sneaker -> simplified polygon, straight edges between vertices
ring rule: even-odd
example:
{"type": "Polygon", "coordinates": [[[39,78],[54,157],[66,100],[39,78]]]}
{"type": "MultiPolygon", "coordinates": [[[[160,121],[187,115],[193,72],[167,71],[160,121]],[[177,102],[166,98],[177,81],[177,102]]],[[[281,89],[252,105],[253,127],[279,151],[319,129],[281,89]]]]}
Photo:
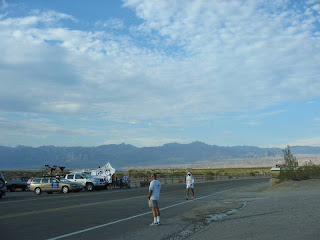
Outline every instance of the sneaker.
{"type": "Polygon", "coordinates": [[[152,222],[154,223],[149,224],[149,226],[158,226],[159,224],[160,223],[156,223],[152,222]]]}
{"type": "Polygon", "coordinates": [[[188,197],[186,197],[186,200],[188,200],[188,197]]]}
{"type": "Polygon", "coordinates": [[[158,227],[160,225],[162,224],[159,222],[157,222],[158,227]]]}
{"type": "Polygon", "coordinates": [[[193,197],[190,199],[193,200],[195,198],[193,197]]]}

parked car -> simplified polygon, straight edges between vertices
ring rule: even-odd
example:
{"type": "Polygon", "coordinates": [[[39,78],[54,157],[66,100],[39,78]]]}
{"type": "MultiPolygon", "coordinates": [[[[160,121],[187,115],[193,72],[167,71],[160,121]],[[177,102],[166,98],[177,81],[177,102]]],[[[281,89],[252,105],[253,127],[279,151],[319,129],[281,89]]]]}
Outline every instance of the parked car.
{"type": "Polygon", "coordinates": [[[0,171],[0,199],[3,197],[1,196],[5,196],[6,190],[6,186],[4,177],[2,173],[0,171]]]}
{"type": "Polygon", "coordinates": [[[83,173],[70,173],[65,176],[65,180],[66,179],[72,182],[79,183],[83,185],[87,191],[91,191],[95,189],[99,189],[98,190],[106,187],[107,182],[105,181],[104,177],[99,177],[93,176],[89,174],[83,173]]]}
{"type": "Polygon", "coordinates": [[[27,189],[27,183],[28,179],[27,177],[15,176],[10,179],[12,180],[6,181],[6,186],[9,191],[14,192],[15,190],[20,188],[23,192],[24,191],[27,189]]]}
{"type": "Polygon", "coordinates": [[[77,192],[83,189],[83,185],[71,182],[63,178],[59,179],[55,177],[42,177],[38,178],[35,178],[31,179],[30,184],[30,191],[34,191],[37,195],[41,194],[42,192],[46,192],[49,194],[56,192],[69,193],[67,192],[73,191],[77,192]]]}

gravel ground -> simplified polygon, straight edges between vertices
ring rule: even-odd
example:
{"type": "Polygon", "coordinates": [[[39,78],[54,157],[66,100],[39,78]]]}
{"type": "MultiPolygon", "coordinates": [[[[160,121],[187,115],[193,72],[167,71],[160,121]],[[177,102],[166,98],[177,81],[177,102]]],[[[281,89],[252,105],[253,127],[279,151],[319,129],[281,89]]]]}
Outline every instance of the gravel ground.
{"type": "Polygon", "coordinates": [[[204,207],[195,210],[189,214],[181,216],[181,220],[192,222],[194,220],[193,229],[191,225],[179,232],[172,235],[170,239],[186,239],[190,240],[197,239],[256,239],[320,239],[320,228],[319,224],[320,214],[320,180],[309,180],[305,181],[289,181],[270,187],[266,185],[260,185],[255,188],[242,189],[231,194],[220,195],[218,201],[214,202],[204,207]],[[209,215],[209,219],[204,217],[209,215]]]}
{"type": "Polygon", "coordinates": [[[233,240],[268,240],[272,239],[291,240],[296,240],[320,239],[320,228],[319,224],[320,214],[320,178],[319,180],[295,181],[289,181],[272,186],[268,183],[256,185],[217,195],[211,200],[207,201],[194,201],[200,206],[191,209],[176,216],[171,218],[163,218],[163,225],[156,227],[148,227],[144,229],[123,237],[122,239],[129,239],[178,240],[182,239],[193,240],[226,239],[233,240]]]}

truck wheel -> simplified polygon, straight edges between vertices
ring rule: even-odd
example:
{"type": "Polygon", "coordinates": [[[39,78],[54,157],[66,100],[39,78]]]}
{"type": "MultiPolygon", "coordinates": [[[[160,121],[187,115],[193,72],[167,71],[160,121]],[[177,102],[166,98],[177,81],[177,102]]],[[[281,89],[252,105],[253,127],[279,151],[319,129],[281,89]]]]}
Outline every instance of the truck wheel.
{"type": "Polygon", "coordinates": [[[68,193],[69,192],[69,188],[66,186],[65,185],[62,189],[63,194],[64,193],[68,193]]]}
{"type": "Polygon", "coordinates": [[[35,191],[36,194],[39,195],[40,195],[42,191],[41,190],[40,188],[36,188],[35,191]]]}
{"type": "Polygon", "coordinates": [[[88,191],[92,191],[93,189],[93,184],[91,183],[87,183],[86,186],[86,190],[88,191]]]}
{"type": "Polygon", "coordinates": [[[14,185],[10,187],[10,192],[15,192],[16,188],[14,185]]]}
{"type": "Polygon", "coordinates": [[[3,179],[1,177],[0,180],[0,188],[3,188],[5,185],[5,183],[3,179]]]}

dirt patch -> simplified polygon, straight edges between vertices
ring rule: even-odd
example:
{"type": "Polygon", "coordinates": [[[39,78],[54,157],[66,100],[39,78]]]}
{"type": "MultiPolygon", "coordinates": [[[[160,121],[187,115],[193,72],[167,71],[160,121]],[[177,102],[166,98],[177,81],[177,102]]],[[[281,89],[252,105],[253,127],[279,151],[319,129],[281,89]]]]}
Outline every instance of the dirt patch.
{"type": "MultiPolygon", "coordinates": [[[[315,180],[295,181],[289,181],[277,184],[271,187],[269,183],[258,184],[253,186],[240,188],[236,191],[218,195],[214,201],[203,202],[199,201],[200,205],[180,215],[180,220],[188,225],[165,239],[176,240],[183,240],[187,238],[196,239],[212,239],[213,235],[219,233],[222,237],[219,239],[226,239],[228,235],[233,235],[235,239],[254,239],[245,235],[239,238],[240,234],[248,234],[243,232],[244,229],[250,229],[252,237],[256,233],[256,229],[260,229],[260,232],[265,232],[265,224],[270,224],[269,228],[274,227],[274,222],[278,222],[283,228],[284,233],[288,227],[284,222],[294,219],[301,214],[309,215],[315,211],[308,211],[306,204],[300,205],[301,202],[306,203],[305,197],[314,201],[319,194],[320,186],[320,178],[315,180]],[[301,210],[297,212],[290,210],[299,206],[301,210]],[[216,221],[213,227],[208,228],[207,226],[216,221]],[[230,222],[222,220],[230,218],[234,220],[230,222]],[[238,232],[238,236],[233,234],[234,228],[238,232]],[[227,231],[223,230],[226,226],[230,229],[227,231]],[[231,217],[237,213],[239,217],[231,217]],[[225,226],[219,230],[216,229],[221,226],[225,226]],[[248,228],[248,222],[251,222],[248,228]],[[232,223],[232,227],[228,226],[232,223]],[[292,199],[289,201],[286,199],[292,199]],[[315,198],[312,197],[314,194],[315,198]]],[[[279,239],[270,233],[270,239],[279,239]]]]}
{"type": "Polygon", "coordinates": [[[236,212],[243,209],[247,204],[239,201],[212,201],[207,203],[203,206],[195,208],[186,213],[181,216],[182,221],[186,221],[190,223],[181,231],[172,235],[165,239],[174,240],[182,240],[187,238],[194,233],[200,231],[204,226],[208,225],[214,221],[224,218],[228,215],[234,214],[236,212]]]}
{"type": "MultiPolygon", "coordinates": [[[[320,233],[318,223],[318,219],[320,215],[319,205],[320,197],[320,179],[311,179],[313,180],[295,181],[287,181],[272,186],[265,184],[259,185],[266,187],[261,191],[252,192],[253,187],[249,189],[243,188],[228,195],[220,196],[226,198],[236,198],[247,203],[246,207],[240,210],[233,215],[229,215],[222,221],[215,221],[210,226],[206,225],[198,231],[194,231],[193,235],[188,235],[188,239],[217,239],[241,239],[245,240],[250,239],[319,239],[320,233]]],[[[262,188],[256,188],[258,191],[262,188]]]]}
{"type": "Polygon", "coordinates": [[[184,230],[173,236],[169,239],[184,239],[199,231],[204,227],[215,221],[217,221],[225,218],[229,215],[231,215],[243,210],[245,211],[247,203],[270,201],[269,199],[272,199],[272,196],[288,196],[288,194],[296,194],[300,192],[304,192],[309,194],[313,192],[317,193],[320,189],[320,179],[312,179],[314,180],[296,181],[287,181],[271,186],[267,184],[260,184],[246,188],[239,189],[239,190],[230,194],[218,196],[222,199],[208,202],[205,205],[194,208],[182,215],[180,220],[191,223],[184,230]]]}
{"type": "Polygon", "coordinates": [[[201,207],[194,208],[189,211],[185,213],[181,216],[181,220],[191,222],[201,222],[205,220],[208,216],[209,215],[213,215],[218,214],[225,213],[233,209],[240,209],[243,204],[242,202],[236,201],[212,201],[201,207]]]}
{"type": "Polygon", "coordinates": [[[299,191],[316,190],[320,190],[320,179],[310,179],[312,180],[296,181],[286,181],[269,187],[264,191],[267,192],[286,192],[299,191]]]}

